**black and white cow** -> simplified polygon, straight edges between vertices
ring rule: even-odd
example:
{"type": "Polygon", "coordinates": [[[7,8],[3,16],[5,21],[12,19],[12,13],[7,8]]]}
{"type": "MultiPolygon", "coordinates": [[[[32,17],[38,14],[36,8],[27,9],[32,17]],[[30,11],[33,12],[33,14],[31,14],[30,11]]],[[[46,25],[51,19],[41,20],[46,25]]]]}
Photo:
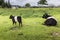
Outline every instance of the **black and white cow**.
{"type": "Polygon", "coordinates": [[[44,23],[44,25],[51,26],[56,26],[57,24],[57,22],[54,17],[51,16],[46,13],[41,17],[46,19],[44,23]]]}
{"type": "Polygon", "coordinates": [[[16,16],[10,15],[10,17],[8,18],[12,19],[13,25],[16,24],[17,21],[19,24],[20,27],[20,23],[22,27],[22,20],[21,16],[16,16]]]}

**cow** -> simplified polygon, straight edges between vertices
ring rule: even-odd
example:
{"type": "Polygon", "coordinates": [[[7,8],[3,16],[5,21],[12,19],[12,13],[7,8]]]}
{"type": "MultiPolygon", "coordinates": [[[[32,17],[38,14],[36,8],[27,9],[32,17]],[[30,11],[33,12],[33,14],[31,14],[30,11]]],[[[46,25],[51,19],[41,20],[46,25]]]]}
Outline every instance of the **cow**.
{"type": "Polygon", "coordinates": [[[21,16],[16,16],[10,15],[10,17],[8,18],[12,19],[13,25],[15,24],[15,26],[18,21],[20,27],[20,24],[22,27],[22,20],[21,16]]]}
{"type": "Polygon", "coordinates": [[[57,22],[55,18],[50,15],[49,15],[46,13],[41,17],[46,19],[44,23],[42,24],[49,26],[56,26],[57,24],[57,22]]]}

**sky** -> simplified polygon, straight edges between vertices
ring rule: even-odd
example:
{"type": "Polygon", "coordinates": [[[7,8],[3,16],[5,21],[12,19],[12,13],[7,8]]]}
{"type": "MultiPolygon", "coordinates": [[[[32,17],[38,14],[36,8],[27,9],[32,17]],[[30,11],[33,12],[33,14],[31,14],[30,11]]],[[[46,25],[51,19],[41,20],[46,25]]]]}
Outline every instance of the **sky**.
{"type": "MultiPolygon", "coordinates": [[[[37,2],[40,0],[10,0],[10,3],[13,5],[19,5],[23,6],[27,3],[30,3],[32,7],[33,6],[37,6],[37,2]]],[[[57,6],[60,5],[60,0],[47,0],[47,2],[49,5],[53,5],[57,6]]],[[[6,0],[4,1],[9,1],[7,0],[6,0]]]]}

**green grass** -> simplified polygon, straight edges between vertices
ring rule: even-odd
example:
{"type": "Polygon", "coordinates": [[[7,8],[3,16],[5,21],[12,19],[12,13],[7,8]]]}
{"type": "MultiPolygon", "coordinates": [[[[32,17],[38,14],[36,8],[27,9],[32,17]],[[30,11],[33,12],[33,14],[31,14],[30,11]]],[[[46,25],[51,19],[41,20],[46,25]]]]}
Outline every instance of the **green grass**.
{"type": "Polygon", "coordinates": [[[5,9],[7,8],[4,9],[0,8],[0,40],[60,40],[60,8],[55,8],[51,9],[47,8],[26,8],[12,9],[5,9]],[[47,26],[41,24],[46,20],[42,18],[42,15],[46,12],[47,12],[51,15],[55,17],[58,22],[58,25],[56,26],[47,26]],[[23,26],[24,27],[20,27],[19,28],[18,23],[16,25],[12,25],[12,22],[9,18],[9,17],[12,13],[12,15],[17,15],[22,16],[23,26]],[[58,36],[54,36],[50,34],[54,32],[58,32],[59,34],[58,36]],[[13,28],[16,27],[15,29],[13,28]],[[12,28],[14,29],[11,29],[12,28]]]}

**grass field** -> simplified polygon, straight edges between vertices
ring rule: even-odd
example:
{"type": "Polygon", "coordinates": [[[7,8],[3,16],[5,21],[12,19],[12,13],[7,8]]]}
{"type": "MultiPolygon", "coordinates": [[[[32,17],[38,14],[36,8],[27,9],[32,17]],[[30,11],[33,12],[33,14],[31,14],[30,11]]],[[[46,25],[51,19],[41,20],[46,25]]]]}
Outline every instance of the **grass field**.
{"type": "Polygon", "coordinates": [[[3,8],[5,9],[1,8],[0,9],[0,40],[60,40],[60,8],[23,8],[15,9],[11,9],[3,8]],[[55,17],[58,23],[58,25],[54,26],[47,26],[41,24],[46,20],[42,18],[42,15],[46,12],[47,12],[51,15],[55,17]],[[16,25],[12,25],[12,22],[9,18],[9,17],[12,13],[12,15],[17,15],[22,16],[23,26],[24,27],[20,27],[19,28],[18,23],[16,25]],[[52,34],[53,32],[57,32],[59,34],[57,36],[53,36],[52,34]]]}

